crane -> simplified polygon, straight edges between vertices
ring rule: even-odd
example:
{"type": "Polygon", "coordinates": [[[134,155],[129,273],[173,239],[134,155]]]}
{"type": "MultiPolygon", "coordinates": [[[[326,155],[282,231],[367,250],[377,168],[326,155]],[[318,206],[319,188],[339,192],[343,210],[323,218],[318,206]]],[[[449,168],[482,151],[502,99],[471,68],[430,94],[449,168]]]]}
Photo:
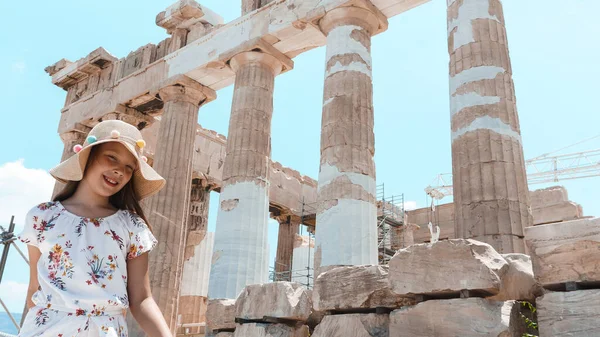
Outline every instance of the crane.
{"type": "MultiPolygon", "coordinates": [[[[551,156],[551,154],[560,150],[549,153],[527,160],[525,163],[528,184],[539,184],[564,180],[580,179],[585,178],[600,176],[600,149],[551,156]]],[[[424,190],[432,199],[440,199],[453,194],[452,181],[452,174],[447,173],[438,175],[432,184],[424,190]]],[[[571,145],[572,146],[581,143],[581,142],[571,145]]]]}

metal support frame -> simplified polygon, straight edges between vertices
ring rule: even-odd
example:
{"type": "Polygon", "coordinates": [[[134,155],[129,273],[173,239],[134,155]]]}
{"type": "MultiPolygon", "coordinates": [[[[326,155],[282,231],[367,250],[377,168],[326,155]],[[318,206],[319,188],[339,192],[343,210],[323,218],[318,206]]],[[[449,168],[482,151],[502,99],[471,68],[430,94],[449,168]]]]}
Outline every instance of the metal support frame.
{"type": "MultiPolygon", "coordinates": [[[[7,230],[2,226],[0,225],[1,234],[0,235],[0,243],[4,246],[3,249],[2,255],[0,259],[0,283],[1,283],[6,265],[10,248],[12,246],[16,249],[28,266],[29,265],[29,261],[26,256],[16,244],[16,237],[14,234],[15,225],[14,220],[14,216],[12,216],[10,222],[8,230],[7,230]]],[[[8,309],[0,297],[0,305],[2,306],[19,332],[24,319],[27,308],[26,302],[21,321],[19,325],[8,309]]]]}

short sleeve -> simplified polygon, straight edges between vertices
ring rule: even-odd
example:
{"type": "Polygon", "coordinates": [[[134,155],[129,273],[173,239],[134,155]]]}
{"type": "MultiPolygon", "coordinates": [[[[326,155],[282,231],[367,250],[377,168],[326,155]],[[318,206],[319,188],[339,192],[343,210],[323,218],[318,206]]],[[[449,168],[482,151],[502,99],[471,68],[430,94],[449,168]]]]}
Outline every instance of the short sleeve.
{"type": "Polygon", "coordinates": [[[39,236],[40,232],[38,229],[39,215],[38,208],[34,207],[26,214],[25,220],[24,227],[22,231],[17,237],[20,241],[26,244],[34,246],[39,247],[40,242],[40,238],[39,236]]]}
{"type": "Polygon", "coordinates": [[[130,239],[129,246],[129,250],[127,254],[127,258],[128,260],[136,258],[145,253],[151,251],[155,247],[157,243],[156,239],[143,219],[136,214],[129,212],[130,220],[130,230],[129,235],[130,239]]]}

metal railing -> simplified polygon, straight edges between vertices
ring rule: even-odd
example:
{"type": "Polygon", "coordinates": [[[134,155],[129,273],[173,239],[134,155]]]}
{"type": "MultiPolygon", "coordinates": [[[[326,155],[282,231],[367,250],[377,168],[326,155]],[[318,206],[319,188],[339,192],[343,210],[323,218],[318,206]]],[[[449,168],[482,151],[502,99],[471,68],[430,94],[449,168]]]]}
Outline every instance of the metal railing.
{"type": "MultiPolygon", "coordinates": [[[[16,244],[17,237],[14,234],[15,225],[14,220],[14,216],[12,216],[10,222],[8,230],[7,231],[4,227],[0,225],[1,234],[0,235],[0,243],[4,246],[3,249],[2,255],[0,259],[0,285],[2,280],[2,279],[6,265],[9,251],[11,246],[14,247],[21,256],[28,266],[29,262],[26,256],[16,244]]],[[[21,319],[21,324],[18,324],[16,320],[8,309],[3,300],[0,297],[0,304],[4,309],[12,322],[19,332],[25,316],[24,314],[21,319]]],[[[25,313],[26,305],[25,303],[25,308],[23,312],[25,313]]]]}

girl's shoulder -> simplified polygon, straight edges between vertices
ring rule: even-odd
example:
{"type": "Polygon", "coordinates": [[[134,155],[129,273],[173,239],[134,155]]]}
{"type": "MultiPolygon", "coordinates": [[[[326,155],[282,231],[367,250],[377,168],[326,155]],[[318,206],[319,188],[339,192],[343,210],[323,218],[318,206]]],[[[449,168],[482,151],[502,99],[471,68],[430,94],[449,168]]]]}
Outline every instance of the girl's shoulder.
{"type": "Polygon", "coordinates": [[[61,206],[59,202],[55,201],[51,201],[49,202],[45,202],[37,205],[33,207],[28,211],[27,215],[28,219],[29,217],[38,216],[38,217],[51,214],[58,213],[61,211],[61,206]]]}
{"type": "Polygon", "coordinates": [[[121,210],[121,212],[124,216],[126,221],[125,221],[130,229],[137,228],[147,228],[147,225],[145,221],[136,213],[132,211],[128,210],[121,210]]]}

